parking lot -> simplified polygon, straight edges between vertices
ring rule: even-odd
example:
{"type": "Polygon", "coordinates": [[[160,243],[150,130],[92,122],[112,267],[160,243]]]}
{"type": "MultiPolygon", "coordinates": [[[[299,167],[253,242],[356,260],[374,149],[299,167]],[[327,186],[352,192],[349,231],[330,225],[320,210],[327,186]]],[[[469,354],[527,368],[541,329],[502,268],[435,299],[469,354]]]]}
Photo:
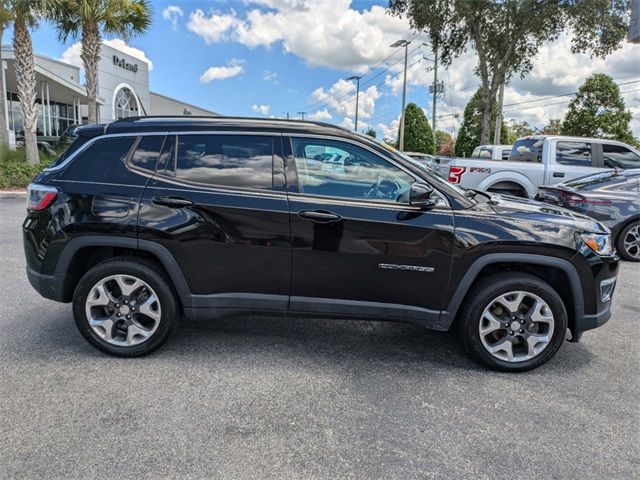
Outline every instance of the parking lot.
{"type": "Polygon", "coordinates": [[[640,322],[640,264],[622,264],[612,319],[601,329],[584,334],[581,344],[566,343],[550,363],[527,374],[502,374],[482,369],[464,356],[452,334],[423,331],[413,326],[378,322],[248,318],[185,322],[164,348],[149,357],[129,360],[107,357],[89,346],[76,331],[69,306],[42,299],[30,286],[25,276],[20,227],[24,214],[24,199],[0,199],[0,292],[0,478],[568,478],[640,478],[640,344],[637,333],[640,322]]]}

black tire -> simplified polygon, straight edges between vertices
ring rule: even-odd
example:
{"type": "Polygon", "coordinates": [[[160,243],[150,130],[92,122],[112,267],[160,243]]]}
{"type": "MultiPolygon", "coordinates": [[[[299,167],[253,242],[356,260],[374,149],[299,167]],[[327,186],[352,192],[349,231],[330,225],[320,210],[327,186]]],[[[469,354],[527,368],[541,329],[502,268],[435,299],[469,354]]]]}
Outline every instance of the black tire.
{"type": "Polygon", "coordinates": [[[146,355],[156,350],[165,343],[177,325],[179,317],[179,309],[177,297],[171,285],[159,267],[147,260],[128,257],[117,257],[102,262],[94,266],[81,278],[76,287],[73,298],[73,310],[76,326],[84,338],[96,348],[108,354],[120,357],[134,357],[146,355]],[[153,290],[157,296],[161,307],[157,329],[151,336],[140,344],[128,346],[119,346],[109,343],[96,334],[89,324],[85,307],[85,303],[92,288],[98,281],[113,275],[132,275],[147,283],[153,290]]]}
{"type": "Polygon", "coordinates": [[[624,240],[630,230],[639,226],[640,226],[640,221],[635,221],[626,226],[619,234],[616,240],[616,248],[620,256],[625,260],[635,262],[640,262],[640,258],[632,256],[625,250],[624,245],[624,240]]]}
{"type": "Polygon", "coordinates": [[[460,310],[456,321],[461,342],[466,351],[470,354],[472,358],[492,369],[509,372],[520,372],[530,370],[541,366],[554,356],[565,339],[567,326],[567,313],[562,299],[552,287],[537,277],[526,273],[516,272],[506,272],[492,275],[479,281],[471,288],[460,310]],[[513,291],[524,291],[538,296],[548,305],[554,318],[554,329],[549,342],[544,349],[531,359],[518,362],[510,362],[501,360],[490,354],[485,348],[480,338],[479,326],[484,311],[495,298],[513,291]]]}

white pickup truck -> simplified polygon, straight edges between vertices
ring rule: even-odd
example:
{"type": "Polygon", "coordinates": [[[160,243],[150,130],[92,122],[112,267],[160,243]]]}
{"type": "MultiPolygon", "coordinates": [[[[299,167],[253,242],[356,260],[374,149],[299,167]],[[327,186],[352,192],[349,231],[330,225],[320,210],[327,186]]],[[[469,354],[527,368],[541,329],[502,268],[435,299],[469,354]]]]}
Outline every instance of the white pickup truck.
{"type": "Polygon", "coordinates": [[[530,136],[518,139],[514,144],[508,160],[486,160],[482,158],[437,158],[433,168],[448,180],[465,188],[509,194],[524,197],[534,198],[539,186],[552,184],[593,173],[599,170],[612,169],[640,168],[640,151],[619,141],[591,138],[559,136],[530,136]]]}

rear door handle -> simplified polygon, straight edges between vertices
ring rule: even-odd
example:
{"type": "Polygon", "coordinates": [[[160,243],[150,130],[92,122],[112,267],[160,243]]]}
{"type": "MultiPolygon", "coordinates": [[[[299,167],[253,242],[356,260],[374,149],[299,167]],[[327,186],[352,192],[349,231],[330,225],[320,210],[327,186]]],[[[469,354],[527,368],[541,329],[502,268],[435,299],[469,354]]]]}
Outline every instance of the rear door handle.
{"type": "Polygon", "coordinates": [[[298,212],[298,215],[300,218],[312,221],[316,223],[323,223],[325,224],[338,222],[342,220],[341,216],[335,213],[327,211],[319,210],[303,210],[298,212]]]}
{"type": "Polygon", "coordinates": [[[562,178],[566,175],[565,174],[564,172],[554,172],[553,175],[553,177],[558,178],[562,178]]]}
{"type": "Polygon", "coordinates": [[[166,197],[155,197],[151,200],[154,204],[164,206],[175,208],[179,208],[186,207],[194,205],[194,202],[180,197],[175,197],[170,196],[166,197]]]}

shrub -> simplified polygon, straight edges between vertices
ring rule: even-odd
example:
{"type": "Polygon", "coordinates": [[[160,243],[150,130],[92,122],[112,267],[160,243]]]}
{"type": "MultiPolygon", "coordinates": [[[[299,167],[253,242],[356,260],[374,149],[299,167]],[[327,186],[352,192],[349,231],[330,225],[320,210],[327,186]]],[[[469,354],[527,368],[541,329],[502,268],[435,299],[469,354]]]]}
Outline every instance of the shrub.
{"type": "Polygon", "coordinates": [[[26,163],[25,152],[23,149],[10,150],[5,147],[0,147],[0,189],[7,189],[22,188],[26,187],[37,174],[44,168],[53,162],[55,158],[40,152],[40,156],[41,162],[37,165],[30,165],[26,163]]]}

